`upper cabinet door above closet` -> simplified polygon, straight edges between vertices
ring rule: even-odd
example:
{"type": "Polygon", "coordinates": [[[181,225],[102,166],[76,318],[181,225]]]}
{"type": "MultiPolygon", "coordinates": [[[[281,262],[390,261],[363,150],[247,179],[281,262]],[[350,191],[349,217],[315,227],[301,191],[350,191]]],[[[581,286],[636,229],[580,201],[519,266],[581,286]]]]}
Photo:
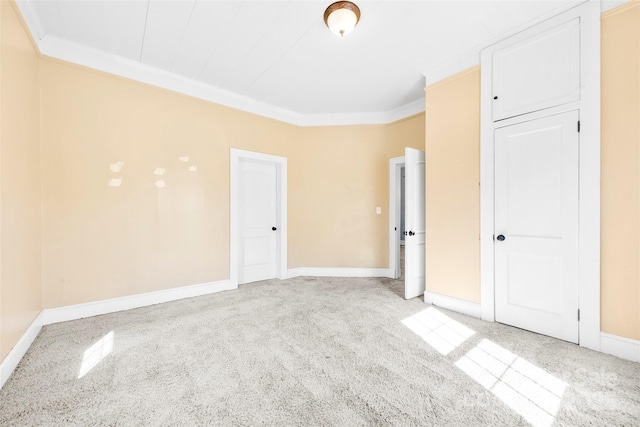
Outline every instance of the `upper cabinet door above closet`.
{"type": "Polygon", "coordinates": [[[493,122],[508,118],[579,100],[580,96],[580,26],[579,17],[564,24],[546,31],[538,35],[495,52],[493,56],[493,122]]]}

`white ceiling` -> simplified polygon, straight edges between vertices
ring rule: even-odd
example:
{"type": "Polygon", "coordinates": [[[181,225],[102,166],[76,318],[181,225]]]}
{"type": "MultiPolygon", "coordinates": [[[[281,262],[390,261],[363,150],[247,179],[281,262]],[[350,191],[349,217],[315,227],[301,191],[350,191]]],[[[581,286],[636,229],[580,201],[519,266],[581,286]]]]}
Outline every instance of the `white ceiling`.
{"type": "Polygon", "coordinates": [[[189,0],[174,1],[24,0],[19,6],[43,54],[61,58],[173,89],[247,110],[301,124],[316,124],[308,117],[346,117],[343,122],[374,122],[409,114],[423,110],[425,75],[429,78],[430,70],[471,57],[477,64],[478,48],[515,29],[577,2],[573,0],[533,1],[357,1],[362,13],[360,23],[350,35],[342,39],[332,34],[323,23],[323,11],[333,1],[235,1],[189,0]]]}

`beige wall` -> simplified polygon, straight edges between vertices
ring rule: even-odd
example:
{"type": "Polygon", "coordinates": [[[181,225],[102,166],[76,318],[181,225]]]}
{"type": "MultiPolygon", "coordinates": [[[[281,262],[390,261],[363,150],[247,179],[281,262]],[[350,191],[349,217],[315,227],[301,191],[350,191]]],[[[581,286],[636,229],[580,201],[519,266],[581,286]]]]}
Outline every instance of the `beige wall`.
{"type": "Polygon", "coordinates": [[[638,340],[640,336],[640,109],[640,2],[634,2],[602,15],[602,148],[601,269],[601,327],[602,331],[638,340]]]}
{"type": "Polygon", "coordinates": [[[285,156],[289,165],[289,267],[387,267],[388,259],[388,158],[402,154],[399,146],[423,144],[423,115],[391,125],[300,128],[50,59],[41,60],[44,224],[43,254],[44,308],[54,307],[225,279],[229,278],[229,149],[233,147],[285,156]],[[112,172],[109,164],[124,163],[120,173],[112,172]],[[108,186],[111,179],[122,179],[120,187],[108,186]],[[167,169],[162,177],[154,175],[155,168],[167,169]],[[165,188],[156,188],[155,181],[163,179],[165,188]],[[376,206],[382,207],[384,215],[375,215],[376,206]],[[189,164],[179,161],[180,156],[189,156],[189,164]],[[187,171],[190,164],[197,165],[197,172],[187,171]]]}
{"type": "Polygon", "coordinates": [[[44,308],[54,307],[225,279],[229,278],[229,148],[233,147],[287,156],[287,148],[296,133],[293,126],[60,62],[42,59],[42,138],[44,233],[43,246],[44,308]],[[122,172],[113,172],[109,165],[123,162],[122,172]],[[120,187],[108,186],[111,179],[122,179],[120,187]],[[153,173],[158,167],[167,170],[161,177],[153,173]],[[165,182],[165,188],[155,186],[160,179],[165,182]],[[197,166],[197,172],[189,172],[188,166],[197,166]],[[189,156],[188,164],[178,159],[184,156],[189,156]]]}
{"type": "Polygon", "coordinates": [[[299,142],[294,148],[289,164],[289,188],[291,197],[289,207],[290,244],[289,267],[345,267],[388,268],[388,255],[389,159],[404,155],[404,147],[424,149],[424,113],[411,118],[387,125],[299,128],[299,142]],[[375,214],[376,207],[382,207],[382,215],[375,214]]]}
{"type": "Polygon", "coordinates": [[[40,187],[39,78],[39,58],[12,3],[1,1],[0,6],[0,205],[0,358],[1,361],[24,333],[41,310],[41,255],[40,251],[41,229],[40,187]]]}
{"type": "Polygon", "coordinates": [[[480,303],[479,240],[479,200],[480,104],[480,67],[475,67],[429,86],[426,89],[426,290],[473,302],[480,303]]]}

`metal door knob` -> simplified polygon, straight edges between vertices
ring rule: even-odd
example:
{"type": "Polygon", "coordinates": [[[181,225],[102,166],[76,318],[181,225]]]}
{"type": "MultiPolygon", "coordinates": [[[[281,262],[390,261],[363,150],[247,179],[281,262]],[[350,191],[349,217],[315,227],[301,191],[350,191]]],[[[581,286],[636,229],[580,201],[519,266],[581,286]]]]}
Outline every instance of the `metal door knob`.
{"type": "Polygon", "coordinates": [[[272,231],[276,231],[278,229],[275,227],[276,226],[272,227],[272,231]]]}
{"type": "Polygon", "coordinates": [[[411,231],[409,231],[409,236],[411,236],[415,235],[415,232],[411,231]]]}
{"type": "Polygon", "coordinates": [[[503,241],[505,240],[505,236],[503,235],[498,235],[497,238],[498,241],[503,241]]]}

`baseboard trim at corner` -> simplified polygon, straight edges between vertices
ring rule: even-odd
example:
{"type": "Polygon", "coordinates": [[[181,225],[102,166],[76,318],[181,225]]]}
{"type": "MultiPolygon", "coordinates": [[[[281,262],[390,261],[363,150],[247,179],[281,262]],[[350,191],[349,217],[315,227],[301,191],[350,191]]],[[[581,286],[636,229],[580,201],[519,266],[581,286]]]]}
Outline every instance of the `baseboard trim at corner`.
{"type": "Polygon", "coordinates": [[[475,303],[453,297],[431,292],[425,292],[424,296],[425,302],[430,304],[467,315],[472,317],[481,318],[481,308],[479,303],[475,303]]]}
{"type": "Polygon", "coordinates": [[[386,268],[331,268],[309,267],[299,267],[299,268],[288,269],[288,277],[291,278],[306,276],[319,277],[357,277],[361,278],[370,277],[390,277],[390,270],[386,268]]]}
{"type": "Polygon", "coordinates": [[[210,294],[238,288],[230,284],[229,280],[219,281],[152,292],[87,303],[42,310],[42,324],[45,325],[73,320],[153,305],[182,299],[210,294]]]}
{"type": "Polygon", "coordinates": [[[0,364],[0,389],[2,388],[13,372],[30,347],[40,331],[43,325],[42,318],[42,311],[35,319],[13,348],[2,361],[0,364]]]}
{"type": "Polygon", "coordinates": [[[640,362],[640,341],[635,340],[607,333],[601,332],[600,347],[601,352],[609,354],[628,360],[636,362],[640,362]]]}

